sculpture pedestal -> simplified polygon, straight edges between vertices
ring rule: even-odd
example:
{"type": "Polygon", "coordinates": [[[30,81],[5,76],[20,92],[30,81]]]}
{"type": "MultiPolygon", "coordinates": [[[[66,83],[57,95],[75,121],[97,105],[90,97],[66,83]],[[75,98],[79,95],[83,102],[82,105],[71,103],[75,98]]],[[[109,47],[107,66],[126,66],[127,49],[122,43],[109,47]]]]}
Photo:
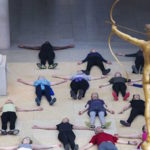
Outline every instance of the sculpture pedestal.
{"type": "Polygon", "coordinates": [[[6,74],[7,68],[6,70],[7,66],[6,61],[6,56],[2,55],[1,59],[2,57],[2,59],[0,63],[0,95],[7,95],[7,72],[6,74]]]}

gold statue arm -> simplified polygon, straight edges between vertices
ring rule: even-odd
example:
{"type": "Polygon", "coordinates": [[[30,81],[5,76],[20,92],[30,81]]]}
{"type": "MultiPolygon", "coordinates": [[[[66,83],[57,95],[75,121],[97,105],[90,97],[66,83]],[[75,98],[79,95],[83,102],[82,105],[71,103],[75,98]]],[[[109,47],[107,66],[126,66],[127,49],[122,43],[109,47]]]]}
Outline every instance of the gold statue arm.
{"type": "Polygon", "coordinates": [[[116,25],[112,25],[112,32],[114,33],[122,39],[131,43],[132,44],[142,48],[146,41],[138,39],[133,37],[118,30],[117,26],[116,25]]]}

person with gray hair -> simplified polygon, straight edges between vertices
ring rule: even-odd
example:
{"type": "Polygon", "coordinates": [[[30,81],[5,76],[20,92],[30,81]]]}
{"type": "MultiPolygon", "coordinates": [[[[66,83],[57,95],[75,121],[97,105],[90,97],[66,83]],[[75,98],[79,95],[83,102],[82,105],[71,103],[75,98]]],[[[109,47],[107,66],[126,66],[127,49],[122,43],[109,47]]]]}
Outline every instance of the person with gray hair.
{"type": "Polygon", "coordinates": [[[35,91],[36,95],[37,96],[35,100],[38,107],[39,106],[40,106],[42,96],[45,96],[47,99],[50,105],[52,105],[56,102],[56,98],[54,92],[51,87],[52,86],[61,84],[67,81],[64,80],[60,82],[55,83],[51,83],[43,76],[39,76],[37,80],[31,83],[25,81],[21,79],[18,79],[17,81],[26,85],[33,86],[35,87],[35,91]]]}
{"type": "Polygon", "coordinates": [[[112,135],[104,132],[101,127],[96,127],[95,130],[95,134],[91,139],[89,143],[84,146],[85,147],[80,148],[80,150],[85,150],[89,149],[93,146],[96,145],[98,146],[98,150],[118,150],[118,149],[115,144],[117,143],[124,144],[133,145],[137,145],[137,142],[135,141],[129,141],[119,140],[117,136],[116,135],[112,135]]]}

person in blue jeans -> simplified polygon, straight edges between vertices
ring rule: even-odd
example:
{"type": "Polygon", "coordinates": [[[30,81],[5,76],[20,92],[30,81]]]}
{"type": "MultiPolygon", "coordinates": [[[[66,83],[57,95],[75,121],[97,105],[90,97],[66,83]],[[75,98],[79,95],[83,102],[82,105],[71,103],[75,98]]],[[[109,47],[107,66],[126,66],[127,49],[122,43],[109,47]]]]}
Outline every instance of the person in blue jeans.
{"type": "Polygon", "coordinates": [[[91,128],[95,128],[95,122],[96,116],[98,116],[100,120],[101,124],[101,127],[104,128],[108,128],[111,124],[111,122],[106,122],[105,120],[105,116],[107,115],[106,111],[110,112],[112,114],[116,113],[112,110],[109,110],[103,100],[99,99],[99,96],[97,92],[95,92],[91,94],[91,100],[89,100],[85,106],[85,109],[84,109],[80,111],[79,110],[79,115],[81,115],[85,112],[88,111],[88,114],[90,118],[90,126],[91,128]]]}
{"type": "Polygon", "coordinates": [[[35,100],[38,107],[39,106],[40,106],[42,96],[45,96],[47,99],[50,105],[52,105],[56,102],[56,98],[53,90],[51,87],[52,86],[64,83],[65,82],[67,81],[63,80],[63,81],[57,83],[53,83],[53,84],[48,81],[44,76],[39,76],[37,80],[36,81],[32,83],[26,82],[21,79],[18,79],[17,81],[26,85],[34,86],[35,87],[35,91],[36,95],[37,96],[35,100]]]}

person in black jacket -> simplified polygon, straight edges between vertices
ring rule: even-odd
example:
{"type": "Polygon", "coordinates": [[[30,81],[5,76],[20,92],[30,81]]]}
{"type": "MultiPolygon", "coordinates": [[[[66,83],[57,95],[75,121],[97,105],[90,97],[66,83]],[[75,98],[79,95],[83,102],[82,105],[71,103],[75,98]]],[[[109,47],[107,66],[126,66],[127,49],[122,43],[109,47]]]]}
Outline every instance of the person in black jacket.
{"type": "Polygon", "coordinates": [[[138,94],[134,94],[132,99],[129,104],[130,105],[128,105],[122,109],[119,113],[119,114],[123,114],[122,113],[130,108],[131,108],[131,111],[129,117],[127,121],[121,120],[120,121],[120,122],[123,126],[130,127],[132,122],[133,122],[133,120],[139,115],[143,115],[144,117],[145,107],[145,101],[141,100],[140,95],[138,94]]]}
{"type": "Polygon", "coordinates": [[[136,74],[144,72],[143,71],[144,63],[144,59],[143,52],[140,48],[138,52],[137,50],[137,52],[132,54],[128,54],[116,53],[117,56],[134,57],[135,57],[135,65],[132,65],[132,72],[136,74]]]}
{"type": "Polygon", "coordinates": [[[70,48],[74,48],[74,45],[61,46],[61,47],[50,45],[52,44],[48,41],[44,42],[41,46],[30,46],[20,45],[17,47],[22,48],[34,50],[38,50],[40,51],[39,54],[40,63],[37,63],[38,68],[41,69],[46,69],[46,63],[48,60],[49,67],[48,65],[48,69],[53,69],[59,64],[55,63],[54,62],[55,56],[55,52],[53,51],[57,50],[61,50],[70,48]]]}
{"type": "Polygon", "coordinates": [[[85,59],[79,62],[78,61],[78,65],[82,65],[80,64],[87,62],[87,66],[85,71],[84,69],[83,72],[89,75],[90,73],[91,68],[94,66],[98,66],[102,72],[103,76],[104,75],[108,74],[111,70],[112,69],[105,69],[103,62],[107,64],[112,64],[112,63],[106,60],[102,57],[102,55],[97,52],[95,51],[97,50],[92,49],[90,53],[89,53],[85,59]]]}

